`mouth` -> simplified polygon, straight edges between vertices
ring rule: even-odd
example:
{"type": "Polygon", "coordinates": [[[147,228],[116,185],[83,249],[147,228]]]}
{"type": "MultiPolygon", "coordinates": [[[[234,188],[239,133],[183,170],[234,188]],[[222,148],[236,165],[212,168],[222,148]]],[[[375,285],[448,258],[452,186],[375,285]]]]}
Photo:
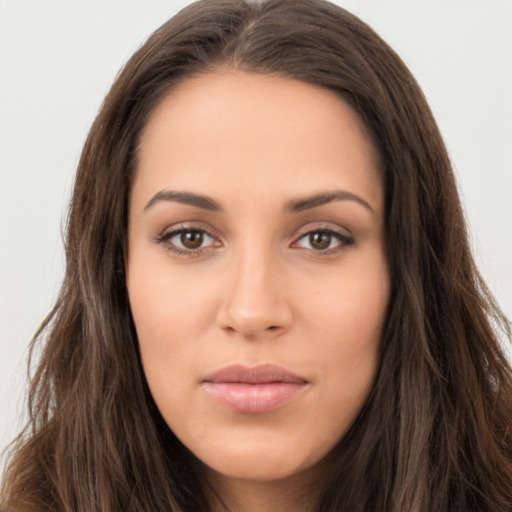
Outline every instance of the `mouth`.
{"type": "Polygon", "coordinates": [[[310,384],[307,379],[292,373],[277,365],[266,364],[253,367],[241,365],[233,365],[225,367],[204,379],[205,389],[222,405],[238,413],[255,414],[269,412],[284,406],[310,384]]]}

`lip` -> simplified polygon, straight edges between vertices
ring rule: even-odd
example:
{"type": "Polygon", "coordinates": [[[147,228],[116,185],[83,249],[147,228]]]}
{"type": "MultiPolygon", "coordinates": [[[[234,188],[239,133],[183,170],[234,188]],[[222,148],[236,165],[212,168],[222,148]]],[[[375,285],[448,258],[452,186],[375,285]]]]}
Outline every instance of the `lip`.
{"type": "Polygon", "coordinates": [[[252,414],[270,412],[283,406],[291,400],[308,385],[308,380],[279,366],[272,364],[264,364],[252,367],[238,364],[234,364],[223,368],[205,378],[203,382],[207,391],[221,404],[236,412],[252,414]]]}

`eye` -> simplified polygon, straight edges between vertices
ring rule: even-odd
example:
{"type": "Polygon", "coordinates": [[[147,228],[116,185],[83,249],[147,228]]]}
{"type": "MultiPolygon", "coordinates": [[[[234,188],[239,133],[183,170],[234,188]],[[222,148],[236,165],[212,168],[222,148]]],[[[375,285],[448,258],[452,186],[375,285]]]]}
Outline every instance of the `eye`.
{"type": "Polygon", "coordinates": [[[312,250],[320,254],[333,251],[352,245],[355,243],[354,239],[335,230],[325,228],[310,231],[301,236],[294,245],[302,248],[312,250]]]}
{"type": "Polygon", "coordinates": [[[192,254],[201,252],[204,249],[216,245],[220,245],[215,238],[203,229],[193,228],[181,228],[165,232],[157,241],[158,243],[162,243],[170,250],[179,254],[192,254]]]}

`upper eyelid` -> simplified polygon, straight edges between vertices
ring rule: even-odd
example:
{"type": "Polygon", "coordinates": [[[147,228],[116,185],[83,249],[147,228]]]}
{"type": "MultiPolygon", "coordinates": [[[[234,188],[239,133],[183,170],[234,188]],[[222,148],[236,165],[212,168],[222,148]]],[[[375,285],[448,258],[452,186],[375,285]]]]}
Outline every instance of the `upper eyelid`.
{"type": "Polygon", "coordinates": [[[294,240],[297,240],[308,233],[320,231],[327,231],[338,234],[343,237],[352,238],[353,236],[349,229],[332,223],[319,223],[313,226],[307,224],[296,231],[294,235],[294,240]]]}
{"type": "Polygon", "coordinates": [[[167,230],[162,233],[163,238],[164,237],[172,237],[183,232],[193,231],[197,231],[201,232],[205,234],[209,237],[213,239],[214,239],[218,238],[214,235],[213,235],[208,231],[202,228],[192,228],[188,227],[186,228],[180,228],[167,230]]]}
{"type": "Polygon", "coordinates": [[[177,233],[184,231],[202,231],[204,232],[213,238],[219,238],[219,235],[216,234],[216,231],[211,228],[207,227],[201,222],[193,222],[186,222],[174,224],[166,227],[160,231],[158,237],[164,236],[168,234],[177,233]]]}
{"type": "Polygon", "coordinates": [[[292,245],[299,243],[299,241],[303,239],[307,236],[312,233],[319,232],[327,232],[332,236],[337,239],[340,245],[346,245],[344,244],[353,245],[355,242],[353,235],[347,235],[340,232],[340,231],[329,228],[319,228],[317,229],[313,229],[309,230],[298,236],[293,239],[292,245]]]}

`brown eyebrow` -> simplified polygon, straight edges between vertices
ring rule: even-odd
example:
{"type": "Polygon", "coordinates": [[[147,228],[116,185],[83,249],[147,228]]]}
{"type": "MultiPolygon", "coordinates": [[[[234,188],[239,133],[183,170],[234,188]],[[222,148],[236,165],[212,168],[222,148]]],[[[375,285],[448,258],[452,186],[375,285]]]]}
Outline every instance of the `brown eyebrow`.
{"type": "Polygon", "coordinates": [[[162,190],[155,194],[145,206],[144,210],[148,209],[157,203],[163,201],[172,201],[190,205],[210,211],[217,212],[223,211],[221,205],[210,197],[189,192],[182,192],[167,190],[162,190]]]}
{"type": "Polygon", "coordinates": [[[357,203],[361,205],[373,213],[375,213],[375,211],[370,204],[359,196],[350,192],[343,190],[335,190],[316,194],[311,196],[290,201],[286,204],[285,211],[292,212],[298,212],[324,205],[334,201],[345,200],[355,201],[357,203]]]}
{"type": "MultiPolygon", "coordinates": [[[[289,201],[285,206],[285,211],[293,213],[299,212],[324,205],[334,201],[345,200],[349,200],[354,201],[375,213],[374,209],[363,199],[359,196],[350,192],[342,190],[325,192],[306,197],[289,201]]],[[[167,190],[162,190],[155,194],[146,205],[144,209],[145,211],[157,203],[163,201],[172,201],[190,205],[210,211],[222,213],[223,209],[219,203],[210,197],[190,192],[183,192],[167,190]]]]}

